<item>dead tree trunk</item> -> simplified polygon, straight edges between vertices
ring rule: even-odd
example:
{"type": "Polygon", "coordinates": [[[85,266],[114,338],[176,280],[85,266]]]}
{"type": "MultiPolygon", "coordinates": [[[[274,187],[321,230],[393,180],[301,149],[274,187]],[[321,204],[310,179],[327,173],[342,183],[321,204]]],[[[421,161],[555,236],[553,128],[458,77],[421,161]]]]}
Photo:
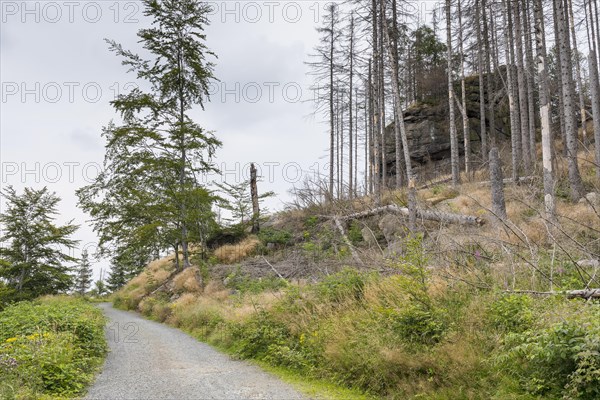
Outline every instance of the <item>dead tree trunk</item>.
{"type": "Polygon", "coordinates": [[[503,176],[501,162],[498,152],[498,150],[495,146],[490,152],[489,159],[490,165],[489,167],[490,171],[491,187],[492,209],[496,217],[501,220],[505,220],[507,218],[504,194],[503,185],[503,176]]]}
{"type": "Polygon", "coordinates": [[[588,31],[588,40],[589,54],[588,59],[590,79],[590,91],[592,106],[593,127],[595,144],[596,178],[600,181],[600,96],[600,84],[598,75],[597,52],[596,34],[594,24],[594,20],[591,1],[588,1],[588,8],[586,8],[586,20],[588,31]]]}
{"type": "Polygon", "coordinates": [[[463,34],[463,30],[461,0],[458,0],[457,2],[458,10],[457,8],[459,27],[458,27],[460,58],[461,90],[462,100],[462,116],[463,128],[464,150],[464,154],[465,174],[469,180],[470,178],[471,171],[470,158],[471,149],[470,144],[470,139],[469,120],[467,112],[466,90],[465,73],[465,68],[463,34]]]}
{"type": "Polygon", "coordinates": [[[446,0],[446,16],[447,48],[447,66],[448,88],[449,116],[450,145],[451,151],[452,184],[456,187],[460,182],[459,156],[457,135],[455,123],[455,105],[452,74],[452,48],[451,25],[451,0],[446,0]]]}
{"type": "MultiPolygon", "coordinates": [[[[582,131],[582,136],[584,145],[588,144],[586,122],[587,118],[586,113],[584,97],[584,92],[580,62],[579,57],[575,53],[575,62],[577,90],[579,95],[580,114],[582,131]]],[[[570,28],[571,32],[572,48],[577,50],[577,38],[575,28],[575,23],[572,2],[572,0],[568,0],[567,4],[567,12],[569,16],[570,28]]]]}
{"type": "MultiPolygon", "coordinates": [[[[417,209],[416,214],[417,218],[429,221],[462,225],[471,225],[478,226],[484,224],[484,220],[478,217],[467,215],[449,213],[432,211],[417,209]]],[[[386,213],[391,213],[398,214],[410,217],[412,211],[407,208],[394,205],[388,205],[361,212],[332,218],[342,221],[353,219],[358,219],[386,213]]]]}
{"type": "Polygon", "coordinates": [[[519,119],[515,97],[516,87],[514,79],[513,70],[514,53],[512,45],[512,24],[511,9],[507,0],[503,0],[503,5],[506,13],[505,17],[507,21],[507,27],[504,31],[505,53],[507,62],[506,75],[506,90],[508,95],[510,120],[511,138],[512,168],[512,177],[515,182],[518,180],[518,168],[521,157],[521,142],[519,119]]]}
{"type": "Polygon", "coordinates": [[[525,16],[521,16],[521,10],[517,3],[513,8],[515,18],[514,21],[516,30],[515,35],[516,50],[517,78],[518,93],[520,120],[521,142],[521,150],[525,175],[530,175],[532,166],[530,144],[529,122],[527,88],[523,56],[523,30],[525,16]]]}
{"type": "Polygon", "coordinates": [[[556,7],[556,13],[555,17],[557,21],[558,27],[559,44],[561,64],[562,90],[562,96],[564,100],[564,110],[560,110],[564,113],[565,123],[565,130],[569,179],[571,191],[571,200],[575,202],[579,200],[584,194],[584,189],[579,170],[577,158],[578,147],[577,144],[577,124],[575,116],[574,99],[572,75],[573,70],[572,65],[571,53],[566,26],[566,16],[562,0],[554,0],[556,7]]]}
{"type": "Polygon", "coordinates": [[[535,108],[536,104],[534,96],[534,84],[535,80],[533,51],[531,31],[532,32],[530,1],[522,1],[523,7],[523,12],[525,24],[526,58],[526,74],[529,122],[529,149],[530,147],[532,165],[534,168],[537,163],[536,134],[536,115],[535,108]]]}
{"type": "Polygon", "coordinates": [[[546,47],[545,42],[545,38],[544,17],[542,9],[542,0],[535,0],[534,6],[536,35],[536,42],[537,48],[540,102],[540,111],[542,142],[543,174],[544,197],[546,216],[549,220],[555,220],[554,183],[552,141],[550,115],[550,96],[548,80],[546,47]]]}
{"type": "Polygon", "coordinates": [[[483,45],[481,35],[481,0],[476,0],[476,26],[475,28],[477,32],[477,48],[479,88],[480,123],[481,149],[481,155],[484,162],[487,160],[487,153],[488,145],[487,141],[486,122],[485,97],[484,74],[483,51],[483,45]]]}
{"type": "Polygon", "coordinates": [[[251,233],[255,234],[259,232],[260,228],[259,221],[260,214],[258,194],[257,183],[257,170],[254,164],[255,163],[251,163],[250,170],[250,185],[252,204],[253,211],[252,218],[252,224],[251,233]]]}
{"type": "MultiPolygon", "coordinates": [[[[383,32],[385,36],[387,47],[387,53],[392,66],[392,83],[395,100],[394,103],[396,116],[400,126],[400,131],[408,181],[409,213],[409,229],[413,232],[416,228],[416,185],[415,178],[413,174],[406,130],[405,128],[403,112],[401,107],[402,101],[399,88],[399,81],[398,66],[393,55],[392,43],[389,36],[389,30],[385,18],[383,19],[384,27],[383,32]]],[[[385,5],[384,0],[381,0],[380,5],[381,5],[382,15],[385,15],[385,5]]]]}

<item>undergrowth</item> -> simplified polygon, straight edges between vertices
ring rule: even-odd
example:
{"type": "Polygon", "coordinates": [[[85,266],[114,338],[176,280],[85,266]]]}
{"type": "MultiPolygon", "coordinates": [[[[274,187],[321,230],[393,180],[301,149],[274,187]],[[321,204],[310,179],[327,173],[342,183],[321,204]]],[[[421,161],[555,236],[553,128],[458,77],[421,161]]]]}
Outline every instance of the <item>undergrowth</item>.
{"type": "MultiPolygon", "coordinates": [[[[200,294],[185,294],[172,302],[165,294],[144,299],[138,308],[147,316],[180,328],[243,359],[253,359],[313,379],[322,379],[375,396],[392,399],[420,398],[435,399],[597,399],[600,386],[600,309],[597,303],[585,303],[560,297],[538,298],[492,290],[478,290],[468,285],[440,283],[427,266],[428,262],[421,245],[422,237],[407,238],[404,254],[389,262],[396,273],[386,276],[373,272],[362,272],[348,268],[312,284],[295,284],[279,285],[277,280],[253,281],[231,278],[231,289],[212,283],[200,294]]],[[[125,297],[120,304],[130,304],[125,297]]]]}
{"type": "Polygon", "coordinates": [[[79,397],[93,378],[94,374],[103,361],[107,348],[104,333],[105,319],[101,310],[83,299],[64,297],[45,297],[32,302],[22,302],[8,307],[0,313],[0,399],[33,399],[74,398],[79,397]]]}

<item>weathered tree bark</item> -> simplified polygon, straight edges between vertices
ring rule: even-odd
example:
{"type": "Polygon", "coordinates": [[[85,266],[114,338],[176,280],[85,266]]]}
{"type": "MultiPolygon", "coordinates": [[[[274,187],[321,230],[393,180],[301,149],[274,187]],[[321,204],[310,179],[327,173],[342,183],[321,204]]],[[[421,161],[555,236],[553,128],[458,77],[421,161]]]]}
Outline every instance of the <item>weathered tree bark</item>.
{"type": "MultiPolygon", "coordinates": [[[[392,43],[389,36],[389,30],[385,17],[383,20],[384,26],[383,33],[384,33],[387,46],[387,52],[392,68],[392,84],[395,100],[394,102],[396,118],[400,126],[400,134],[402,141],[402,145],[404,153],[404,158],[408,182],[409,224],[409,229],[413,232],[416,228],[416,185],[415,178],[413,174],[409,148],[403,113],[401,106],[401,98],[399,86],[399,81],[398,66],[393,55],[392,43]]],[[[385,15],[385,0],[380,0],[382,15],[385,15]]]]}
{"type": "Polygon", "coordinates": [[[331,201],[334,197],[334,170],[335,166],[334,162],[335,144],[335,131],[334,120],[335,116],[334,109],[334,70],[335,28],[336,30],[333,6],[332,4],[331,13],[330,39],[329,64],[329,118],[330,132],[329,177],[329,192],[328,196],[331,201]]]}
{"type": "MultiPolygon", "coordinates": [[[[400,189],[402,186],[402,152],[400,124],[399,117],[396,111],[394,111],[394,122],[395,144],[395,151],[396,181],[395,183],[396,189],[400,189]]],[[[392,9],[392,20],[394,32],[393,49],[393,55],[395,62],[395,68],[399,68],[399,60],[398,45],[397,41],[398,37],[397,3],[395,0],[394,0],[392,2],[393,11],[392,9]]],[[[398,75],[398,71],[394,72],[398,75]]],[[[397,101],[395,98],[393,102],[397,101]]]]}
{"type": "Polygon", "coordinates": [[[371,141],[370,140],[371,134],[370,134],[372,125],[370,115],[371,115],[369,107],[370,101],[370,60],[369,63],[369,79],[367,85],[365,96],[364,109],[365,132],[364,153],[364,192],[365,196],[372,192],[372,187],[369,186],[371,181],[370,176],[371,167],[370,159],[371,161],[370,154],[371,141]]]}
{"type": "Polygon", "coordinates": [[[349,198],[352,199],[354,192],[354,176],[353,178],[354,170],[354,140],[353,99],[354,92],[353,94],[354,62],[354,13],[352,13],[350,23],[349,64],[350,62],[349,69],[349,184],[348,192],[349,194],[349,198]]]}
{"type": "MultiPolygon", "coordinates": [[[[333,197],[339,199],[340,195],[340,120],[341,116],[340,107],[340,92],[336,90],[336,143],[335,152],[336,158],[335,167],[336,171],[335,186],[336,191],[333,197]]],[[[339,82],[336,83],[336,88],[339,88],[339,82]]]]}
{"type": "Polygon", "coordinates": [[[600,181],[600,81],[598,75],[598,67],[596,55],[597,47],[595,31],[593,20],[593,15],[591,1],[589,1],[589,6],[586,10],[586,18],[588,15],[588,10],[591,21],[591,25],[588,21],[588,25],[591,29],[588,34],[589,35],[588,39],[589,53],[588,59],[590,79],[590,91],[592,106],[593,126],[595,146],[596,178],[600,181]]]}
{"type": "Polygon", "coordinates": [[[575,116],[574,99],[572,75],[573,68],[572,67],[571,53],[566,28],[566,16],[562,0],[554,0],[556,7],[556,18],[558,26],[559,45],[561,64],[562,90],[564,106],[565,130],[567,152],[568,170],[572,201],[578,201],[584,194],[584,190],[578,166],[577,155],[578,148],[577,143],[577,124],[575,116]]]}
{"type": "MultiPolygon", "coordinates": [[[[576,53],[575,58],[576,79],[577,89],[579,95],[580,115],[581,119],[582,135],[584,145],[588,144],[586,122],[587,118],[584,97],[584,90],[580,63],[578,55],[576,53]]],[[[568,0],[566,3],[569,19],[569,23],[571,31],[572,49],[578,49],[577,44],[577,37],[575,29],[574,13],[573,12],[572,0],[568,0]]]]}
{"type": "Polygon", "coordinates": [[[368,183],[367,190],[369,194],[373,194],[374,190],[374,171],[375,149],[374,137],[375,125],[374,102],[373,79],[372,75],[373,75],[372,59],[369,59],[368,89],[368,139],[368,162],[369,166],[367,175],[368,183]]]}
{"type": "Polygon", "coordinates": [[[498,152],[498,149],[495,147],[491,149],[489,157],[489,163],[491,186],[492,210],[496,217],[502,220],[507,219],[503,186],[503,176],[501,162],[498,152]]]}
{"type": "Polygon", "coordinates": [[[550,112],[550,96],[548,80],[547,59],[545,39],[544,16],[542,10],[542,0],[535,0],[534,5],[537,53],[537,61],[539,81],[540,113],[542,144],[543,174],[544,198],[546,218],[552,221],[556,220],[555,219],[554,183],[552,142],[550,112]]]}
{"type": "Polygon", "coordinates": [[[251,163],[250,170],[250,186],[252,205],[253,211],[252,218],[252,222],[251,233],[255,234],[259,232],[260,228],[259,221],[260,213],[258,196],[257,181],[257,170],[254,164],[255,163],[251,163]]]}
{"type": "Polygon", "coordinates": [[[380,150],[381,128],[382,121],[380,119],[380,101],[381,99],[379,75],[381,58],[381,54],[379,54],[379,32],[378,23],[379,13],[377,0],[372,0],[372,38],[373,54],[373,71],[372,82],[373,88],[372,92],[373,96],[373,138],[374,154],[373,177],[374,188],[376,199],[379,202],[381,194],[381,159],[380,150]]]}
{"type": "MultiPolygon", "coordinates": [[[[429,221],[462,225],[473,225],[478,226],[483,224],[486,222],[481,218],[473,216],[449,213],[416,209],[417,218],[429,221]]],[[[407,208],[394,205],[388,205],[361,212],[337,217],[340,221],[344,221],[352,219],[358,219],[386,213],[392,213],[406,216],[410,216],[411,211],[407,208]]]]}
{"type": "Polygon", "coordinates": [[[483,39],[485,50],[485,59],[487,83],[487,99],[489,123],[488,135],[490,144],[489,147],[494,147],[496,142],[495,108],[494,93],[495,89],[494,80],[492,74],[491,48],[488,24],[486,0],[481,0],[481,11],[483,26],[483,39]]]}
{"type": "Polygon", "coordinates": [[[483,45],[481,35],[481,0],[476,0],[475,9],[477,40],[478,75],[479,81],[479,95],[480,117],[481,154],[484,163],[487,159],[487,153],[488,145],[487,141],[486,122],[485,94],[483,52],[483,45]]]}
{"type": "Polygon", "coordinates": [[[533,168],[537,163],[536,132],[536,115],[535,108],[536,104],[534,94],[534,87],[535,77],[534,68],[535,68],[533,55],[531,14],[531,1],[522,1],[525,25],[526,57],[526,77],[528,104],[529,122],[529,145],[531,156],[530,156],[533,168]]]}
{"type": "Polygon", "coordinates": [[[344,129],[344,121],[345,123],[344,115],[345,107],[344,90],[340,89],[341,93],[340,110],[339,109],[340,119],[339,117],[340,127],[339,129],[340,133],[340,140],[338,154],[339,152],[338,166],[339,170],[338,183],[338,198],[343,198],[345,189],[344,188],[344,154],[345,142],[344,138],[345,134],[344,129]]]}
{"type": "Polygon", "coordinates": [[[353,197],[358,197],[358,123],[359,107],[359,103],[358,88],[355,88],[355,107],[354,136],[354,185],[353,184],[354,190],[353,197]]]}
{"type": "Polygon", "coordinates": [[[379,99],[380,131],[379,131],[381,147],[381,174],[380,189],[383,190],[387,189],[388,185],[387,158],[387,150],[385,130],[386,126],[386,108],[385,110],[386,100],[385,73],[384,54],[384,36],[383,32],[384,28],[384,20],[387,24],[387,16],[382,8],[379,12],[378,26],[380,33],[379,32],[378,53],[380,58],[379,63],[379,71],[378,76],[380,101],[379,99]]]}
{"type": "Polygon", "coordinates": [[[517,3],[513,8],[516,32],[515,32],[517,75],[517,80],[520,118],[521,144],[521,152],[523,160],[524,173],[527,175],[531,173],[532,167],[530,144],[529,122],[527,88],[523,56],[523,20],[526,18],[521,16],[521,10],[517,3]]]}
{"type": "Polygon", "coordinates": [[[459,27],[458,30],[459,39],[460,62],[461,85],[462,107],[461,111],[462,115],[463,129],[464,153],[465,174],[469,180],[470,178],[471,171],[470,158],[471,149],[470,142],[470,137],[469,120],[467,112],[466,93],[464,49],[463,38],[463,20],[462,15],[461,0],[457,0],[457,7],[459,27]]]}
{"type": "Polygon", "coordinates": [[[516,89],[513,67],[514,55],[512,39],[512,18],[511,9],[507,0],[503,0],[503,4],[506,14],[505,18],[507,21],[507,29],[504,30],[505,54],[507,62],[506,74],[507,92],[509,103],[510,125],[511,131],[512,171],[512,177],[514,181],[518,180],[519,173],[518,169],[521,157],[521,142],[519,119],[515,97],[516,89]]]}
{"type": "Polygon", "coordinates": [[[565,124],[564,105],[564,100],[562,93],[563,84],[561,70],[562,72],[562,63],[561,58],[559,55],[558,49],[560,41],[559,34],[558,21],[556,7],[556,2],[552,0],[554,20],[554,34],[555,44],[557,51],[557,57],[555,58],[556,66],[556,81],[558,86],[556,91],[559,105],[559,111],[560,137],[563,143],[563,156],[567,156],[568,152],[567,147],[566,128],[565,124]]]}
{"type": "Polygon", "coordinates": [[[446,0],[446,17],[447,49],[447,66],[448,88],[449,116],[450,145],[451,151],[452,184],[456,187],[460,182],[459,154],[458,147],[458,141],[455,123],[454,96],[452,72],[452,48],[451,25],[451,0],[446,0]]]}

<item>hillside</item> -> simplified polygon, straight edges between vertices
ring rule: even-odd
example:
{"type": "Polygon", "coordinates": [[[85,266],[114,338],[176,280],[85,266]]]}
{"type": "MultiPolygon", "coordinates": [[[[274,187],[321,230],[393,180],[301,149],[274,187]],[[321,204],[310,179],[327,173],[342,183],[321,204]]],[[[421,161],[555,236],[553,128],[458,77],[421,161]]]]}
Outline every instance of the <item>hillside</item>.
{"type": "MultiPolygon", "coordinates": [[[[190,332],[196,337],[243,358],[254,359],[289,370],[298,375],[326,380],[382,398],[475,399],[530,399],[547,398],[594,399],[600,397],[598,344],[600,340],[600,309],[598,301],[567,297],[560,292],[599,287],[598,239],[600,235],[600,197],[593,191],[577,204],[568,203],[566,190],[557,202],[558,222],[545,220],[540,181],[535,177],[520,185],[506,184],[507,220],[494,218],[486,175],[455,189],[442,183],[418,190],[418,203],[423,215],[445,215],[449,213],[479,217],[480,224],[455,224],[419,218],[417,233],[407,231],[405,215],[391,212],[371,213],[376,205],[371,197],[340,201],[285,211],[272,216],[257,236],[248,235],[237,243],[212,249],[209,257],[193,257],[194,266],[177,273],[172,256],[155,261],[113,296],[115,306],[139,311],[146,316],[190,332]],[[341,221],[343,236],[334,220],[341,221]]],[[[378,206],[405,206],[406,194],[401,191],[385,192],[378,206]]],[[[582,174],[592,190],[593,165],[582,162],[582,174]]],[[[590,153],[580,153],[581,160],[591,159],[590,153]]]]}

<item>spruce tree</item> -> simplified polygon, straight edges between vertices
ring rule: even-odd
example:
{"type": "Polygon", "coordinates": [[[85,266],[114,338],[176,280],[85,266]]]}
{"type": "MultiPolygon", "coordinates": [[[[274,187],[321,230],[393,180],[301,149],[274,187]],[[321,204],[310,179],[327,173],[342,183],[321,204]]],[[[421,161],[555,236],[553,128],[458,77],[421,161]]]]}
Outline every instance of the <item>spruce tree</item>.
{"type": "Polygon", "coordinates": [[[6,200],[5,212],[0,213],[0,224],[4,228],[0,241],[7,244],[0,249],[0,278],[8,289],[3,291],[5,296],[11,296],[10,300],[32,299],[41,295],[62,293],[69,289],[72,285],[71,269],[68,264],[76,260],[65,251],[76,246],[77,242],[69,237],[79,228],[71,222],[64,225],[57,225],[55,219],[60,198],[46,188],[39,190],[25,188],[23,194],[18,194],[13,187],[9,186],[2,195],[6,200]]]}
{"type": "Polygon", "coordinates": [[[181,248],[184,268],[190,265],[188,243],[192,241],[203,241],[214,217],[211,211],[212,199],[209,192],[200,185],[199,179],[202,174],[216,170],[211,159],[220,143],[211,132],[205,130],[190,118],[189,111],[196,106],[202,108],[209,97],[209,84],[213,77],[213,63],[207,59],[215,55],[205,46],[204,28],[208,23],[209,5],[192,0],[144,0],[145,13],[151,20],[151,27],[139,31],[138,36],[147,56],[143,57],[108,39],[110,49],[123,59],[122,63],[142,81],[140,87],[120,96],[111,103],[122,119],[122,124],[109,124],[104,132],[107,141],[104,170],[94,182],[78,191],[80,206],[91,215],[95,230],[100,234],[102,249],[118,256],[115,250],[134,247],[136,251],[155,255],[169,246],[177,252],[181,248]],[[133,246],[123,246],[124,241],[133,246]]]}
{"type": "Polygon", "coordinates": [[[79,294],[83,296],[91,288],[93,271],[92,272],[92,268],[87,250],[82,251],[81,259],[76,268],[74,290],[79,294]]]}

